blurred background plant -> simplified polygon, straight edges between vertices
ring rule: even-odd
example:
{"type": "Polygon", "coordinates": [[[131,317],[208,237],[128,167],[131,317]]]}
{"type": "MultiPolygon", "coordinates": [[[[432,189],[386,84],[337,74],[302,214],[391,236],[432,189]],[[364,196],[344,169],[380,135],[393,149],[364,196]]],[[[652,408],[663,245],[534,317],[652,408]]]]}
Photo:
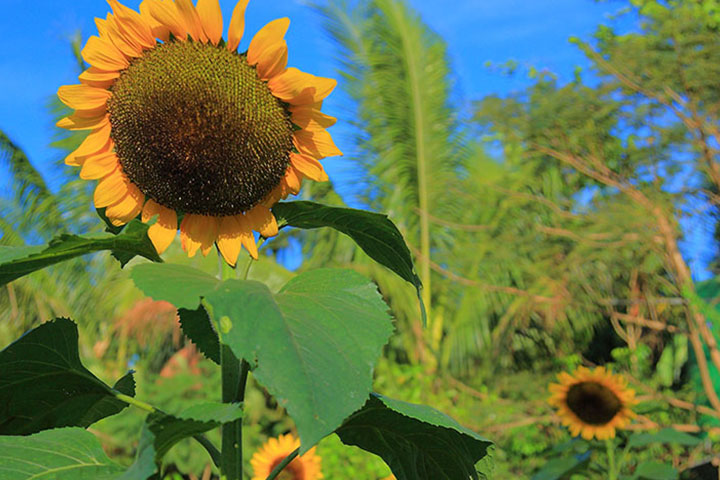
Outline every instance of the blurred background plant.
{"type": "MultiPolygon", "coordinates": [[[[265,256],[250,275],[281,284],[294,274],[283,266],[294,241],[303,244],[301,270],[322,266],[348,266],[374,279],[395,315],[397,330],[376,373],[376,388],[395,398],[432,405],[497,442],[495,477],[571,478],[574,466],[553,468],[562,454],[583,462],[593,445],[570,438],[547,403],[547,387],[556,373],[582,365],[610,365],[627,376],[640,401],[631,429],[643,432],[669,426],[698,440],[631,444],[634,433],[620,433],[617,447],[628,448],[628,478],[676,478],[646,476],[636,468],[649,459],[669,463],[687,479],[703,469],[716,469],[720,455],[720,355],[716,346],[720,335],[720,284],[716,279],[694,284],[686,254],[688,235],[696,228],[712,229],[720,240],[720,83],[720,4],[714,0],[623,0],[618,16],[633,24],[627,31],[600,24],[593,38],[575,41],[592,66],[564,85],[550,72],[507,65],[508,75],[529,75],[533,85],[512,95],[478,99],[469,114],[456,93],[445,43],[403,0],[339,0],[314,6],[337,47],[340,81],[352,107],[341,121],[352,123],[353,147],[345,156],[363,173],[361,196],[351,200],[390,214],[411,246],[422,282],[429,324],[423,328],[414,290],[366,257],[350,240],[331,230],[284,232],[265,247],[265,256]]],[[[61,264],[11,283],[0,294],[0,346],[43,320],[64,315],[80,321],[84,357],[101,378],[114,378],[129,368],[138,369],[139,398],[151,396],[168,411],[182,410],[193,398],[215,398],[219,383],[201,355],[181,335],[173,309],[144,298],[110,256],[97,255],[61,264]]],[[[8,194],[0,198],[0,245],[40,244],[59,230],[84,233],[104,229],[87,206],[92,191],[58,160],[58,171],[65,172],[59,191],[52,191],[21,149],[0,131],[0,155],[12,172],[8,194]]],[[[390,473],[380,461],[331,437],[318,446],[325,478],[383,478],[390,473]]],[[[247,424],[257,425],[255,435],[246,435],[248,451],[293,428],[281,409],[255,384],[248,394],[247,424]]],[[[130,459],[142,420],[140,413],[105,420],[94,428],[109,450],[130,459]]],[[[205,456],[181,442],[167,458],[167,478],[210,478],[214,473],[205,456]]],[[[345,203],[332,184],[311,184],[301,193],[306,198],[340,206],[345,203]]],[[[219,271],[215,259],[184,259],[176,245],[167,255],[214,274],[219,271]]],[[[55,147],[68,153],[83,139],[80,134],[56,133],[55,147]]],[[[47,109],[56,119],[67,114],[56,100],[47,109]]],[[[596,464],[607,465],[604,451],[592,450],[596,464]]],[[[82,70],[79,37],[71,45],[82,70]]],[[[716,275],[720,261],[711,262],[716,275]]]]}

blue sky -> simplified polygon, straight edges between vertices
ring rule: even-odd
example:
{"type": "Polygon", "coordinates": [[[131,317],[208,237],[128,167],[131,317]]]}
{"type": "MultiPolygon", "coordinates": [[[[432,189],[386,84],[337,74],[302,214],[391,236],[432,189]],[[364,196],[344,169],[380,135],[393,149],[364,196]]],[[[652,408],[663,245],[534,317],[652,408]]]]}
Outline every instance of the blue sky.
{"type": "MultiPolygon", "coordinates": [[[[408,0],[428,25],[446,40],[455,76],[458,101],[466,105],[488,94],[505,94],[528,85],[529,80],[520,76],[508,78],[486,64],[501,64],[511,59],[523,66],[531,66],[556,72],[562,80],[569,80],[575,67],[588,65],[583,55],[567,41],[572,35],[588,39],[599,24],[608,22],[608,15],[619,9],[620,3],[585,0],[454,0],[451,4],[438,0],[408,0]]],[[[93,18],[105,16],[110,7],[102,0],[2,0],[3,14],[0,18],[0,49],[3,53],[0,62],[0,128],[28,153],[32,161],[46,176],[52,184],[54,172],[52,165],[60,154],[49,148],[52,122],[44,107],[60,85],[77,83],[77,71],[69,47],[69,40],[78,30],[86,37],[96,33],[93,18]]],[[[321,30],[321,18],[302,0],[252,0],[247,10],[245,47],[254,32],[274,18],[289,16],[292,22],[288,38],[291,65],[318,75],[335,76],[334,46],[321,30]]],[[[352,201],[352,167],[347,160],[333,159],[326,162],[329,174],[347,200],[352,201]]],[[[325,103],[328,113],[338,117],[341,125],[346,109],[341,108],[342,96],[334,95],[325,103]]],[[[236,0],[221,0],[226,25],[236,0]]],[[[339,134],[336,142],[342,150],[348,141],[339,134]]],[[[125,0],[126,5],[136,9],[140,0],[125,0]]],[[[5,190],[5,177],[0,169],[0,191],[5,190]]],[[[705,247],[702,241],[692,241],[698,252],[705,247]]]]}

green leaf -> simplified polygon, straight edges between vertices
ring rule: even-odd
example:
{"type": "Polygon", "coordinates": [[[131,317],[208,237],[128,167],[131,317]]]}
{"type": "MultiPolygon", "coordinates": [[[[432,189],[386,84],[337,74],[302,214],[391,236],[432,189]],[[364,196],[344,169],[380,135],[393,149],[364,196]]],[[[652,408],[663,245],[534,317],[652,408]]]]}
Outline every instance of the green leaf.
{"type": "Polygon", "coordinates": [[[680,477],[678,471],[670,465],[653,461],[649,461],[639,464],[635,471],[634,478],[649,480],[676,480],[680,477]]]}
{"type": "Polygon", "coordinates": [[[160,461],[169,450],[177,443],[182,440],[208,431],[219,427],[224,423],[231,422],[242,418],[242,409],[239,404],[205,403],[196,405],[175,416],[157,412],[147,415],[146,424],[153,437],[153,445],[156,461],[160,461]]]}
{"type": "MultiPolygon", "coordinates": [[[[64,428],[42,432],[26,437],[0,437],[0,477],[4,480],[26,480],[32,478],[41,478],[56,480],[115,480],[121,477],[125,469],[114,463],[107,457],[95,436],[81,428],[64,428]]],[[[132,480],[141,480],[138,476],[132,480]]]]}
{"type": "MultiPolygon", "coordinates": [[[[479,478],[475,465],[487,456],[491,442],[462,426],[446,415],[430,407],[395,400],[373,393],[362,409],[353,414],[336,432],[344,444],[356,446],[382,457],[398,480],[463,480],[479,478]]],[[[487,461],[480,464],[483,474],[488,471],[487,461]]]]}
{"type": "Polygon", "coordinates": [[[184,333],[198,348],[206,357],[219,365],[220,363],[220,345],[218,336],[213,327],[206,311],[202,306],[194,310],[190,310],[182,308],[178,309],[178,313],[182,329],[184,333]]]}
{"type": "Polygon", "coordinates": [[[556,480],[564,478],[571,473],[580,471],[588,464],[590,455],[589,454],[566,456],[552,459],[547,462],[538,472],[533,475],[532,480],[556,480]]]}
{"type": "Polygon", "coordinates": [[[307,201],[280,202],[273,207],[272,211],[281,227],[288,226],[305,229],[311,229],[323,227],[331,227],[351,237],[365,253],[379,263],[388,268],[413,285],[419,290],[422,286],[420,279],[415,272],[411,254],[400,232],[392,221],[386,215],[362,210],[329,206],[307,201]]]}
{"type": "Polygon", "coordinates": [[[680,432],[671,428],[663,428],[657,432],[651,433],[636,433],[631,436],[628,441],[628,448],[643,447],[653,443],[661,443],[674,444],[684,446],[694,446],[702,442],[701,440],[693,436],[683,432],[680,432]]]}
{"type": "Polygon", "coordinates": [[[216,278],[202,271],[187,266],[172,264],[140,264],[131,269],[131,276],[137,287],[147,295],[156,300],[165,300],[180,308],[191,310],[197,309],[201,297],[216,288],[220,281],[216,278]]]}
{"type": "Polygon", "coordinates": [[[248,361],[254,368],[254,375],[288,412],[295,422],[302,442],[301,452],[305,452],[321,439],[331,433],[353,412],[362,406],[371,388],[373,368],[393,329],[386,306],[373,283],[357,273],[349,270],[320,269],[301,274],[290,280],[276,296],[265,285],[252,281],[227,280],[205,297],[222,342],[230,347],[235,355],[248,361]]]}
{"type": "MultiPolygon", "coordinates": [[[[113,389],[97,378],[81,364],[78,351],[78,328],[70,319],[58,318],[33,329],[0,352],[0,433],[4,435],[27,435],[42,430],[70,426],[86,427],[101,419],[118,413],[126,407],[125,403],[115,398],[113,389]]],[[[116,383],[115,389],[127,395],[134,395],[134,381],[130,372],[116,383]]]]}
{"type": "Polygon", "coordinates": [[[83,235],[62,234],[56,237],[45,247],[40,246],[32,247],[14,247],[0,246],[0,286],[38,270],[60,262],[90,253],[106,250],[110,250],[123,266],[132,258],[139,255],[156,262],[162,262],[150,240],[147,236],[147,225],[137,220],[132,220],[120,235],[107,234],[83,235]]]}

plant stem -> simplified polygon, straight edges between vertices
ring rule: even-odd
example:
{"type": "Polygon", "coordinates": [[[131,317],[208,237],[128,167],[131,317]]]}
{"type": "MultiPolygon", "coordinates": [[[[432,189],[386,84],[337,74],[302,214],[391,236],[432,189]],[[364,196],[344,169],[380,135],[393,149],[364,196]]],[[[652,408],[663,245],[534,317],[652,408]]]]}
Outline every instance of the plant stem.
{"type": "Polygon", "coordinates": [[[282,460],[271,472],[265,480],[274,480],[286,466],[290,464],[299,454],[299,448],[297,448],[282,460]]]}
{"type": "Polygon", "coordinates": [[[606,439],[605,441],[607,454],[608,458],[608,480],[617,480],[617,475],[615,457],[615,450],[614,443],[612,439],[606,439]]]}
{"type": "MultiPolygon", "coordinates": [[[[227,345],[221,345],[221,354],[222,398],[223,403],[242,403],[244,400],[245,388],[249,371],[249,365],[246,361],[238,359],[227,345]]],[[[222,430],[221,472],[223,480],[242,480],[242,419],[224,424],[222,430]]]]}
{"type": "Polygon", "coordinates": [[[118,392],[114,392],[115,397],[120,400],[128,404],[148,412],[153,413],[158,411],[156,408],[146,403],[124,394],[118,392]]]}

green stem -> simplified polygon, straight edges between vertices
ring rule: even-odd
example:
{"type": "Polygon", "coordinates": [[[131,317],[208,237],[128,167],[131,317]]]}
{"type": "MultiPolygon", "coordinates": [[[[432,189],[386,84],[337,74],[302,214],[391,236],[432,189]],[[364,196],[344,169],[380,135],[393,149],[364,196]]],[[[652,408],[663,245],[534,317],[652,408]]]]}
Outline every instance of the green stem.
{"type": "MultiPolygon", "coordinates": [[[[150,413],[156,413],[163,414],[165,413],[149,404],[129,396],[116,391],[113,391],[116,398],[130,405],[150,413]]],[[[220,453],[214,445],[202,434],[193,435],[193,438],[202,446],[203,446],[210,456],[214,464],[219,467],[220,465],[220,453]]]]}
{"type": "Polygon", "coordinates": [[[612,439],[606,439],[605,441],[607,454],[608,458],[608,480],[617,480],[617,474],[615,458],[615,450],[614,443],[612,439]]]}
{"type": "Polygon", "coordinates": [[[274,480],[286,466],[290,464],[299,454],[299,448],[297,448],[287,456],[278,464],[276,466],[271,472],[265,480],[274,480]]]}
{"type": "MultiPolygon", "coordinates": [[[[245,388],[249,371],[249,365],[246,361],[237,359],[228,345],[221,345],[221,354],[222,398],[223,403],[242,403],[244,400],[245,388]]],[[[221,471],[223,480],[242,480],[242,418],[235,421],[222,425],[222,432],[221,471]]]]}

